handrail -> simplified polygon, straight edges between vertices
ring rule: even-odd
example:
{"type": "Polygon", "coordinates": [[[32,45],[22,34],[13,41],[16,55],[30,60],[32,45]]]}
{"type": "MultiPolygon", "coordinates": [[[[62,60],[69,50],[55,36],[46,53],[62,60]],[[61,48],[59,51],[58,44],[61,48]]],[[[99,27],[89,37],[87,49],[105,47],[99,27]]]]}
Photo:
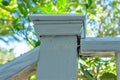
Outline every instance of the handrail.
{"type": "Polygon", "coordinates": [[[37,64],[39,57],[39,46],[30,51],[15,59],[10,62],[9,62],[1,67],[0,68],[0,79],[3,80],[9,80],[9,78],[17,74],[22,71],[26,70],[26,68],[30,69],[27,67],[33,66],[31,65],[37,64]]]}
{"type": "Polygon", "coordinates": [[[81,51],[80,55],[85,56],[114,56],[116,52],[120,52],[120,38],[118,37],[110,37],[98,38],[93,37],[89,38],[81,39],[81,51]]]}

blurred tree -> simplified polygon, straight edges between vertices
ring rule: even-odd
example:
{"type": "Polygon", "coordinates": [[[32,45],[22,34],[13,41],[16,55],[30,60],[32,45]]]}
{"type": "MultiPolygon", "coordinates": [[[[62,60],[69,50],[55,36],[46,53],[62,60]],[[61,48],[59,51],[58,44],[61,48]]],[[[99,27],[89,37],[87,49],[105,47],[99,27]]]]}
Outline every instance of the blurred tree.
{"type": "MultiPolygon", "coordinates": [[[[89,37],[93,36],[97,37],[114,36],[118,36],[120,33],[120,27],[119,29],[120,23],[120,14],[119,16],[120,8],[120,1],[118,0],[0,0],[0,40],[5,42],[6,43],[17,41],[26,40],[32,49],[33,48],[41,44],[40,43],[40,42],[35,35],[34,29],[33,29],[31,21],[30,21],[28,16],[35,13],[38,14],[64,14],[71,13],[82,14],[86,15],[86,36],[89,37]]],[[[106,58],[105,60],[102,58],[79,58],[79,65],[78,72],[79,80],[100,80],[100,77],[105,75],[101,75],[104,73],[111,73],[115,75],[116,74],[115,70],[116,70],[115,64],[115,60],[112,56],[112,58],[106,58]]],[[[31,77],[29,80],[33,80],[31,77]]]]}
{"type": "Polygon", "coordinates": [[[13,49],[8,50],[4,49],[0,49],[0,66],[1,66],[6,63],[13,59],[14,59],[13,49]]]}

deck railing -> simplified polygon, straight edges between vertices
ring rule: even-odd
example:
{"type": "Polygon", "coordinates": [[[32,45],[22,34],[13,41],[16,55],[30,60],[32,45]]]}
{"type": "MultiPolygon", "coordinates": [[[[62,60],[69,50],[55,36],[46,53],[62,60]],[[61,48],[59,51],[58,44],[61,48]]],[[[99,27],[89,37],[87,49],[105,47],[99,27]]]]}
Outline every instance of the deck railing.
{"type": "Polygon", "coordinates": [[[30,51],[15,59],[9,62],[1,67],[0,68],[0,80],[9,80],[10,79],[15,80],[13,79],[18,80],[22,80],[18,78],[21,78],[18,76],[23,76],[25,77],[20,77],[23,78],[24,78],[30,75],[35,72],[35,66],[33,65],[36,65],[38,61],[39,57],[39,46],[34,49],[30,51]],[[17,76],[18,79],[16,79],[17,76]]]}
{"type": "Polygon", "coordinates": [[[6,64],[0,68],[0,80],[23,80],[36,72],[37,74],[37,80],[77,80],[77,69],[76,64],[77,52],[80,52],[77,54],[84,56],[100,56],[98,57],[105,56],[114,56],[115,54],[117,61],[116,60],[117,70],[117,80],[120,80],[120,38],[87,38],[81,37],[82,35],[86,31],[81,31],[83,28],[85,24],[85,17],[80,15],[31,15],[30,18],[34,23],[34,25],[37,35],[41,37],[41,41],[42,41],[41,45],[21,56],[10,62],[6,64]],[[37,67],[36,69],[36,65],[38,65],[37,67]],[[80,39],[77,38],[79,37],[80,39]]]}

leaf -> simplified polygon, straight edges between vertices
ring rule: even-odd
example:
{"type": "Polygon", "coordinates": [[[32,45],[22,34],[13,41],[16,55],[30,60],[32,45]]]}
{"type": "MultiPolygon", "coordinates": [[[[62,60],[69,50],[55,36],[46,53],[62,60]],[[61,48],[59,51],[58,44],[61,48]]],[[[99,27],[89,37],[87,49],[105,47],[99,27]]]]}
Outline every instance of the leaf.
{"type": "Polygon", "coordinates": [[[41,43],[41,41],[39,40],[35,42],[35,47],[39,46],[41,43]]]}
{"type": "Polygon", "coordinates": [[[14,49],[12,48],[8,50],[10,51],[8,52],[12,53],[14,49]]]}
{"type": "Polygon", "coordinates": [[[77,10],[76,13],[82,14],[84,13],[80,10],[77,10]]]}
{"type": "Polygon", "coordinates": [[[86,10],[86,5],[82,3],[79,3],[80,6],[85,10],[86,10]]]}
{"type": "Polygon", "coordinates": [[[39,0],[32,0],[36,5],[36,2],[39,0]]]}
{"type": "Polygon", "coordinates": [[[31,5],[29,0],[24,0],[24,4],[25,4],[27,8],[31,8],[31,5]]]}
{"type": "Polygon", "coordinates": [[[92,14],[95,14],[95,10],[93,9],[89,9],[86,11],[92,14]]]}
{"type": "Polygon", "coordinates": [[[88,80],[96,80],[88,70],[84,70],[83,66],[82,65],[81,63],[80,65],[81,69],[83,73],[84,73],[88,80]]]}
{"type": "Polygon", "coordinates": [[[31,10],[33,13],[37,13],[38,11],[39,9],[40,11],[40,6],[38,4],[37,6],[32,8],[31,10]]]}
{"type": "Polygon", "coordinates": [[[50,0],[52,1],[55,6],[58,0],[50,0]]]}
{"type": "Polygon", "coordinates": [[[116,80],[117,78],[117,76],[115,74],[111,73],[107,73],[109,72],[105,73],[99,78],[102,80],[116,80]]]}
{"type": "Polygon", "coordinates": [[[25,18],[28,14],[27,7],[25,6],[25,2],[23,2],[22,0],[17,2],[19,11],[20,11],[22,15],[24,15],[25,18]],[[22,6],[21,7],[21,5],[22,5],[22,6]]]}
{"type": "Polygon", "coordinates": [[[91,6],[92,2],[92,0],[88,0],[88,2],[89,8],[91,6]]]}
{"type": "Polygon", "coordinates": [[[10,0],[2,0],[2,4],[6,6],[8,6],[10,2],[10,0]]]}
{"type": "Polygon", "coordinates": [[[85,4],[87,10],[89,8],[89,4],[85,3],[84,6],[85,4]]]}

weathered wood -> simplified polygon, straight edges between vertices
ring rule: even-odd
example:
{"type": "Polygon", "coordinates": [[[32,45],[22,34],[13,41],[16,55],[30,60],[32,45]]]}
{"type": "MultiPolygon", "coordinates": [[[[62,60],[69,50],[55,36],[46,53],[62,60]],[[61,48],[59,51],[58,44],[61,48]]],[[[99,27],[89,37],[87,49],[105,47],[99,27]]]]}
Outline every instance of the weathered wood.
{"type": "Polygon", "coordinates": [[[14,75],[15,75],[23,70],[28,67],[34,64],[37,64],[39,57],[39,46],[34,49],[30,51],[15,59],[10,62],[9,62],[3,66],[1,67],[0,68],[0,80],[6,80],[13,76],[14,75]]]}
{"type": "Polygon", "coordinates": [[[117,71],[116,70],[117,74],[117,80],[120,80],[120,52],[117,52],[116,55],[116,69],[117,71]]]}
{"type": "Polygon", "coordinates": [[[41,38],[42,42],[40,48],[40,58],[38,63],[37,76],[37,80],[77,80],[77,66],[76,62],[77,64],[76,58],[77,60],[77,40],[76,36],[60,36],[50,37],[46,36],[48,37],[43,37],[41,38]]]}
{"type": "Polygon", "coordinates": [[[115,56],[115,51],[88,51],[86,52],[82,52],[78,54],[80,55],[90,57],[108,57],[115,56]]]}
{"type": "Polygon", "coordinates": [[[29,66],[23,70],[16,74],[7,80],[24,80],[36,73],[36,65],[32,65],[30,66],[29,66]]]}
{"type": "Polygon", "coordinates": [[[81,53],[80,53],[80,55],[84,55],[85,54],[81,54],[82,53],[87,52],[88,52],[87,55],[90,56],[94,55],[98,55],[107,56],[114,55],[114,51],[117,52],[119,52],[120,50],[120,38],[85,38],[87,39],[82,39],[81,42],[81,53]],[[106,54],[102,53],[100,54],[95,52],[106,52],[108,53],[106,54]],[[92,54],[88,54],[88,53],[92,52],[92,54]],[[109,51],[111,53],[108,54],[109,51]]]}

